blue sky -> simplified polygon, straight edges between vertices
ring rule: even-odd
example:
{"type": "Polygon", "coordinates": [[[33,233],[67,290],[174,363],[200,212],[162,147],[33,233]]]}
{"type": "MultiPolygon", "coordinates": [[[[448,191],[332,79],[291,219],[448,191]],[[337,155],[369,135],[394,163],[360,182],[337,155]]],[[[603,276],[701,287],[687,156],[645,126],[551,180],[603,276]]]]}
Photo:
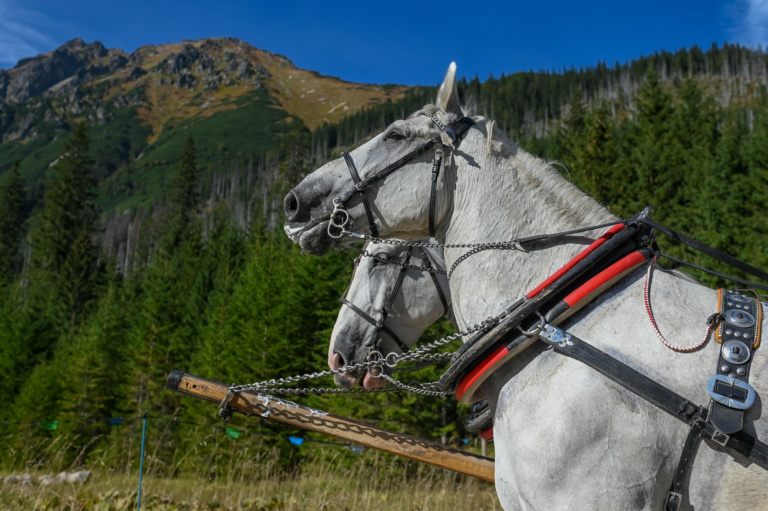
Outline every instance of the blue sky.
{"type": "Polygon", "coordinates": [[[12,68],[19,59],[49,51],[70,39],[80,37],[89,42],[99,40],[106,46],[131,52],[140,46],[209,37],[234,36],[260,48],[288,56],[297,66],[355,82],[434,85],[440,81],[450,61],[457,61],[459,75],[484,78],[522,70],[556,69],[595,65],[598,61],[623,62],[661,49],[674,50],[696,44],[706,48],[713,43],[736,42],[755,47],[768,47],[768,0],[647,0],[643,2],[511,1],[377,1],[299,2],[287,0],[257,1],[151,1],[111,2],[91,0],[0,0],[0,68],[12,68]]]}

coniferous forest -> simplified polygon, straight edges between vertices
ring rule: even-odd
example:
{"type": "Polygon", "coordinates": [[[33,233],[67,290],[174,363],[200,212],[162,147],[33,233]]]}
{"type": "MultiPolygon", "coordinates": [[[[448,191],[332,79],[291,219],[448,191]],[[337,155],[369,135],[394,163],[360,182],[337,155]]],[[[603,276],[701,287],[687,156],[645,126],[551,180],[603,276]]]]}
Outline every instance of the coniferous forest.
{"type": "MultiPolygon", "coordinates": [[[[0,170],[0,396],[0,466],[60,469],[108,462],[112,470],[136,470],[142,419],[147,416],[148,467],[157,474],[175,476],[192,467],[208,466],[211,478],[224,477],[235,452],[227,441],[238,441],[238,452],[277,452],[283,466],[297,466],[313,443],[297,447],[288,436],[327,441],[262,420],[238,417],[226,427],[216,417],[215,406],[163,390],[169,371],[179,369],[223,382],[246,383],[325,369],[328,340],[340,305],[337,299],[351,278],[352,253],[333,253],[321,258],[304,255],[282,233],[281,197],[305,174],[434,99],[435,87],[408,88],[402,100],[384,102],[312,130],[297,121],[261,159],[260,185],[228,193],[243,177],[241,160],[204,173],[195,157],[206,142],[188,132],[176,158],[171,188],[158,191],[158,202],[134,214],[141,219],[141,232],[127,235],[131,246],[119,252],[103,240],[112,214],[98,208],[100,160],[94,158],[91,126],[74,124],[39,196],[31,197],[17,164],[0,170]]],[[[659,54],[628,63],[577,70],[524,73],[460,81],[460,95],[478,114],[489,116],[525,149],[556,164],[568,178],[623,218],[652,205],[655,220],[760,267],[768,268],[768,224],[764,207],[768,198],[768,59],[765,52],[727,46],[659,54]]],[[[306,404],[433,440],[459,441],[468,437],[461,427],[469,411],[452,401],[391,392],[371,395],[299,397],[306,404]]],[[[744,276],[662,239],[664,252],[716,270],[744,276]]],[[[447,324],[437,324],[426,333],[429,340],[450,331],[447,324]]],[[[436,380],[438,368],[420,370],[420,381],[436,380]]],[[[706,275],[694,274],[709,286],[726,284],[706,275]]],[[[357,455],[345,450],[340,458],[352,459],[357,455]]],[[[314,384],[333,386],[329,377],[314,384]]]]}

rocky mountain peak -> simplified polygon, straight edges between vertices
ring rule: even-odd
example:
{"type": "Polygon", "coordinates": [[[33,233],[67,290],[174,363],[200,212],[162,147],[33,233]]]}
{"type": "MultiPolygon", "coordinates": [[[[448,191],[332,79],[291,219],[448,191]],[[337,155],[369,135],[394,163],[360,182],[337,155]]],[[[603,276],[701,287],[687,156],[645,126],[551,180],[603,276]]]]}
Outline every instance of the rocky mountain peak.
{"type": "Polygon", "coordinates": [[[0,105],[20,103],[32,97],[40,96],[60,84],[69,81],[70,87],[99,75],[107,73],[125,64],[127,57],[121,50],[108,50],[98,41],[88,44],[78,37],[69,41],[51,52],[20,60],[15,67],[7,71],[0,71],[0,105]]]}
{"type": "Polygon", "coordinates": [[[205,118],[260,98],[301,119],[310,128],[338,120],[348,113],[375,102],[398,96],[403,91],[373,85],[363,86],[298,68],[286,57],[259,49],[235,38],[222,37],[143,46],[130,54],[118,49],[107,49],[98,41],[88,43],[80,38],[73,39],[50,52],[21,60],[13,69],[0,70],[0,108],[0,129],[0,143],[14,141],[26,142],[63,131],[73,122],[104,124],[121,108],[135,107],[137,118],[150,129],[149,143],[153,143],[162,131],[186,120],[205,118]]]}

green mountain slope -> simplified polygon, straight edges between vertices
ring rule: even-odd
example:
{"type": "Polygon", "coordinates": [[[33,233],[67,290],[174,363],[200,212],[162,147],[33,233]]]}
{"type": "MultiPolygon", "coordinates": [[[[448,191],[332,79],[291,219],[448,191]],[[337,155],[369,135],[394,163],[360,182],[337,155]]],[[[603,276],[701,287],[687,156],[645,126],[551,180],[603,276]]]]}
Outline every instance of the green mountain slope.
{"type": "Polygon", "coordinates": [[[99,201],[103,209],[131,207],[161,200],[175,159],[187,131],[200,141],[200,165],[208,175],[238,159],[262,157],[275,148],[280,137],[294,126],[314,127],[324,122],[334,122],[366,105],[401,96],[403,88],[354,84],[296,68],[288,59],[252,47],[235,39],[223,38],[144,47],[129,55],[119,50],[107,50],[98,42],[87,44],[78,38],[47,54],[23,60],[9,71],[0,70],[0,173],[10,168],[14,161],[21,160],[21,173],[27,182],[31,201],[39,198],[46,174],[63,149],[62,138],[80,120],[88,125],[101,186],[99,201]]]}

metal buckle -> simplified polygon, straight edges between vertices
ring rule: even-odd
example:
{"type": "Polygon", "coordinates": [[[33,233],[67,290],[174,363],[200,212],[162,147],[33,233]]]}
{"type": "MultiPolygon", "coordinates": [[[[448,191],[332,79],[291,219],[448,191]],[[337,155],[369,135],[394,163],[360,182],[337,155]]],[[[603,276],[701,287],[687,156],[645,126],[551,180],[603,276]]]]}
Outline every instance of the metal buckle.
{"type": "Polygon", "coordinates": [[[543,328],[539,336],[546,341],[554,345],[555,344],[562,348],[573,346],[570,334],[569,334],[549,324],[545,324],[541,327],[543,328]]]}
{"type": "Polygon", "coordinates": [[[725,447],[729,440],[730,436],[723,433],[716,429],[712,434],[711,439],[715,442],[724,447],[725,447]]]}
{"type": "Polygon", "coordinates": [[[229,403],[234,396],[235,392],[234,387],[233,389],[234,384],[229,388],[225,397],[222,401],[219,406],[219,415],[223,422],[227,423],[231,421],[233,413],[232,409],[229,407],[229,403]]]}
{"type": "Polygon", "coordinates": [[[678,509],[680,504],[682,501],[682,494],[674,491],[669,491],[666,498],[665,503],[664,511],[674,511],[678,509]],[[674,498],[678,499],[673,501],[674,498]]]}
{"type": "Polygon", "coordinates": [[[711,398],[727,407],[739,410],[747,410],[754,404],[756,397],[756,392],[748,383],[738,379],[731,375],[725,375],[717,374],[710,378],[707,385],[707,392],[711,398]],[[743,402],[735,400],[732,398],[715,392],[715,386],[718,381],[728,384],[732,386],[747,391],[747,396],[743,402]]]}

